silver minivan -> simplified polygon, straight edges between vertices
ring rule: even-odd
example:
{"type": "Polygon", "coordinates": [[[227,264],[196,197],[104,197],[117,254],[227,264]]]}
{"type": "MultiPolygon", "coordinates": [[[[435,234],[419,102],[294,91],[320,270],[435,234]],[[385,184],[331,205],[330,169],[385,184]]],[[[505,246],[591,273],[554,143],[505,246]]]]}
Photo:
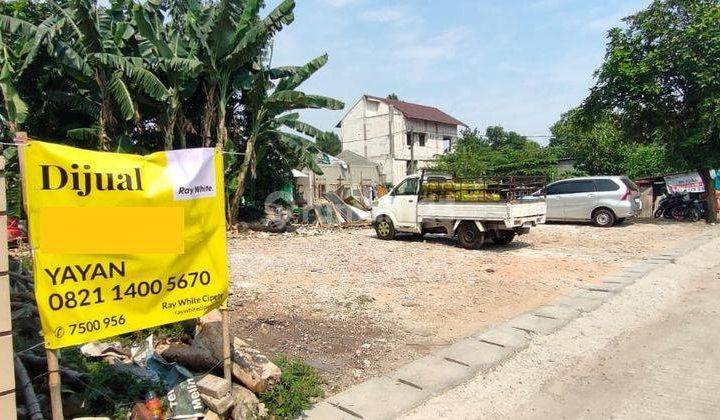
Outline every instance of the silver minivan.
{"type": "Polygon", "coordinates": [[[598,176],[566,179],[549,184],[535,195],[546,194],[547,208],[547,221],[592,221],[596,226],[609,227],[622,222],[627,218],[637,216],[642,207],[637,185],[625,176],[598,176]]]}

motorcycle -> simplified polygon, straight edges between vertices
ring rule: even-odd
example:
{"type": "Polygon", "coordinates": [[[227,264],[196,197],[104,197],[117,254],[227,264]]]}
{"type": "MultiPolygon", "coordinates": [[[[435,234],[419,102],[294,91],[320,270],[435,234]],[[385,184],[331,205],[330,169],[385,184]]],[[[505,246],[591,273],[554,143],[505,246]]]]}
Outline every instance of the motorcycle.
{"type": "Polygon", "coordinates": [[[655,218],[663,217],[667,219],[680,221],[685,220],[689,220],[694,222],[698,221],[704,217],[707,210],[705,202],[697,199],[691,199],[689,195],[685,194],[671,194],[662,199],[654,213],[655,218]]]}
{"type": "Polygon", "coordinates": [[[659,203],[657,208],[654,213],[654,217],[657,218],[663,217],[667,219],[675,219],[672,213],[673,209],[682,204],[686,201],[685,197],[681,194],[671,194],[664,197],[659,203]]]}

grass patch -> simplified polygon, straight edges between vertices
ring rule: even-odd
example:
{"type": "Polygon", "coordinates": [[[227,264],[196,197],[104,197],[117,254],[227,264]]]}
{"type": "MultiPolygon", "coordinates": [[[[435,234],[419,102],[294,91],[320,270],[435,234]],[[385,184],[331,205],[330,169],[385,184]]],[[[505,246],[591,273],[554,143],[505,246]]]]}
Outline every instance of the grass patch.
{"type": "Polygon", "coordinates": [[[310,407],[312,399],[324,396],[320,386],[321,380],[316,370],[299,359],[290,358],[281,356],[273,361],[282,371],[280,382],[270,390],[259,395],[260,401],[264,403],[270,415],[285,419],[295,418],[304,410],[310,407]]]}

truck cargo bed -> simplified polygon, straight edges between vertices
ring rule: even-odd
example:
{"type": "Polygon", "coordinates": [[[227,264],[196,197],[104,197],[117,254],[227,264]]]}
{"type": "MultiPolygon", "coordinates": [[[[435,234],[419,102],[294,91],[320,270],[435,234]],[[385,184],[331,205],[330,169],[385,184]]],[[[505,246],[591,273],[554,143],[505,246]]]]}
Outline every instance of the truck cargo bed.
{"type": "Polygon", "coordinates": [[[444,219],[490,221],[509,221],[515,219],[521,219],[537,217],[542,217],[544,222],[544,217],[546,210],[546,202],[543,200],[535,200],[531,201],[495,202],[478,202],[474,203],[468,202],[419,202],[417,208],[418,220],[429,219],[444,219]]]}

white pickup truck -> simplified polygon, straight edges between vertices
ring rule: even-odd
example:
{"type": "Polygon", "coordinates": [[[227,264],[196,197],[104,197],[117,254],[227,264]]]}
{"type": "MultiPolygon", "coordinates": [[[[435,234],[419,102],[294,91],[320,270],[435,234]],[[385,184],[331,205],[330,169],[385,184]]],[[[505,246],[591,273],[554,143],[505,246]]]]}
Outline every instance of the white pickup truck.
{"type": "Polygon", "coordinates": [[[373,203],[371,215],[378,238],[388,240],[393,239],[398,232],[413,233],[423,235],[427,233],[438,233],[457,238],[462,246],[469,249],[479,249],[487,239],[492,239],[496,244],[507,245],[518,235],[528,233],[530,228],[545,222],[546,204],[543,196],[531,200],[521,199],[543,182],[524,182],[515,177],[492,181],[483,180],[465,184],[448,175],[423,171],[418,174],[410,175],[405,178],[387,194],[373,203]],[[476,189],[467,192],[466,185],[476,189]]]}

